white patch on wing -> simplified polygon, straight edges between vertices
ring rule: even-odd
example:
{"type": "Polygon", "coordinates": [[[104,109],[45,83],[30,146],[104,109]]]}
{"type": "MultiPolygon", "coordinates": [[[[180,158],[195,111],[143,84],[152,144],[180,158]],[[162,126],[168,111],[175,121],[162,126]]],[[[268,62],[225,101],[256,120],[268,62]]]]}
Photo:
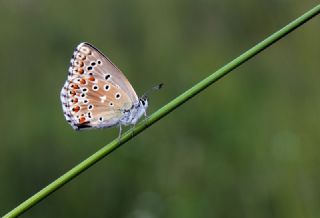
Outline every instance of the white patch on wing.
{"type": "Polygon", "coordinates": [[[101,99],[101,103],[104,103],[105,99],[106,101],[106,96],[101,96],[100,99],[101,99]]]}

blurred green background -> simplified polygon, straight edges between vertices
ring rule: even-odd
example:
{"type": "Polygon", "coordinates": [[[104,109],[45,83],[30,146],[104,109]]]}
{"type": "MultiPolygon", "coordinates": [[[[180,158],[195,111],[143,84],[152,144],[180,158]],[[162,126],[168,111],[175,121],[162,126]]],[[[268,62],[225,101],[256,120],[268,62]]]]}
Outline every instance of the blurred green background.
{"type": "MultiPolygon", "coordinates": [[[[24,214],[22,217],[90,217],[157,218],[232,217],[277,217],[281,218],[320,217],[320,115],[319,64],[320,50],[319,16],[224,78],[137,137],[24,214]]],[[[149,115],[188,88],[272,33],[317,4],[316,0],[306,1],[273,0],[217,1],[199,0],[127,1],[61,1],[12,0],[0,2],[0,48],[1,65],[0,94],[1,98],[0,149],[0,215],[3,215],[117,136],[118,128],[90,131],[74,132],[64,119],[59,98],[60,90],[67,76],[67,70],[74,47],[82,41],[88,41],[105,53],[126,75],[140,95],[152,86],[161,82],[165,83],[164,90],[151,95],[149,115]]]]}

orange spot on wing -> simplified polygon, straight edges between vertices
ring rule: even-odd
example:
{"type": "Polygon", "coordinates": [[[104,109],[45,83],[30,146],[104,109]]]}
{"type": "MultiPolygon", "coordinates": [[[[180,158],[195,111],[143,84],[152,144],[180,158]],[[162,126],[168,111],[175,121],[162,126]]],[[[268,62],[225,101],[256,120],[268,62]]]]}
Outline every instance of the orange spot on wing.
{"type": "Polygon", "coordinates": [[[86,84],[86,80],[82,78],[80,81],[81,84],[86,84]]]}
{"type": "Polygon", "coordinates": [[[82,67],[84,64],[82,61],[76,60],[74,63],[75,66],[82,67]]]}
{"type": "Polygon", "coordinates": [[[84,60],[86,59],[86,56],[80,53],[78,53],[76,57],[79,59],[84,60]]]}
{"type": "Polygon", "coordinates": [[[77,71],[79,74],[83,74],[84,72],[85,71],[81,68],[80,67],[77,71]]]}
{"type": "Polygon", "coordinates": [[[85,122],[86,122],[86,118],[84,117],[80,117],[79,119],[79,123],[82,124],[85,122]]]}
{"type": "Polygon", "coordinates": [[[71,92],[70,90],[70,95],[72,96],[76,95],[76,93],[73,89],[71,92]]]}
{"type": "Polygon", "coordinates": [[[78,102],[78,98],[74,98],[73,101],[73,103],[77,103],[78,102]]]}
{"type": "Polygon", "coordinates": [[[88,78],[90,81],[95,81],[95,78],[92,76],[88,78]]]}
{"type": "Polygon", "coordinates": [[[74,112],[78,112],[80,110],[80,106],[76,106],[72,109],[74,112]]]}

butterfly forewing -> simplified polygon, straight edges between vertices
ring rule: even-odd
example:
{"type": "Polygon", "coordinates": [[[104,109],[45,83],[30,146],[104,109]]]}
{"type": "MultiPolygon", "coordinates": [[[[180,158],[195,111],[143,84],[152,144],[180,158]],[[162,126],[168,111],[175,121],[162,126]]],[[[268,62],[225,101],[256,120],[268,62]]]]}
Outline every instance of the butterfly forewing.
{"type": "Polygon", "coordinates": [[[105,56],[99,51],[91,45],[87,43],[80,43],[77,47],[74,52],[69,69],[68,79],[65,84],[61,92],[61,99],[65,116],[67,120],[74,129],[89,128],[95,127],[93,128],[109,127],[117,124],[123,115],[123,111],[130,109],[138,100],[136,93],[127,79],[117,67],[105,56]]]}
{"type": "Polygon", "coordinates": [[[108,58],[101,52],[89,43],[81,43],[78,47],[79,49],[84,48],[89,48],[92,52],[93,56],[96,56],[99,60],[101,59],[102,60],[102,64],[97,66],[97,71],[102,73],[102,79],[108,80],[114,84],[119,86],[125,93],[127,93],[133,103],[138,101],[138,97],[133,88],[128,80],[120,70],[113,64],[109,58],[108,58]]]}

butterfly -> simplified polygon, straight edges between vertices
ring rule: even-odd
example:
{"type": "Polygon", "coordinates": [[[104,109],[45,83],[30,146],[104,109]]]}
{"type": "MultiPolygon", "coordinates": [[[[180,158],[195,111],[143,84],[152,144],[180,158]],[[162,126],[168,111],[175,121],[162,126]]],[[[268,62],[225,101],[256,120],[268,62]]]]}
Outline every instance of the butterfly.
{"type": "Polygon", "coordinates": [[[86,42],[78,44],[74,52],[70,62],[68,77],[61,91],[60,96],[64,115],[67,121],[71,125],[73,129],[78,130],[94,128],[104,128],[116,126],[120,126],[119,138],[121,135],[121,125],[135,125],[140,118],[144,115],[146,116],[146,110],[148,106],[148,100],[146,94],[139,98],[129,81],[124,75],[105,55],[92,45],[86,42]]]}

